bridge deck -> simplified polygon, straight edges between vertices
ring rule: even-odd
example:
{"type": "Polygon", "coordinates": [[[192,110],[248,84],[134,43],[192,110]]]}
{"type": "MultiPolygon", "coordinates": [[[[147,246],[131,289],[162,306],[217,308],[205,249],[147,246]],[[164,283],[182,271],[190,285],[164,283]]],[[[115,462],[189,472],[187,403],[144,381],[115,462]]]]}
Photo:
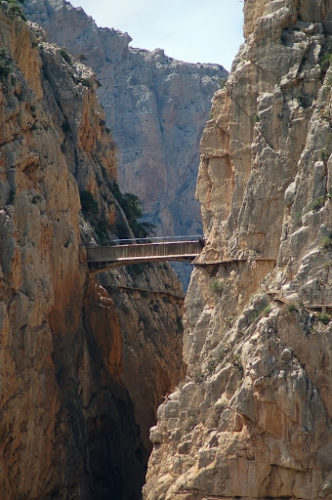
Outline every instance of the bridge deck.
{"type": "Polygon", "coordinates": [[[130,244],[111,246],[103,246],[87,247],[87,253],[88,263],[94,272],[100,272],[101,270],[122,265],[128,265],[138,263],[155,261],[191,261],[200,254],[203,245],[201,241],[173,241],[169,242],[157,242],[137,244],[130,244]]]}

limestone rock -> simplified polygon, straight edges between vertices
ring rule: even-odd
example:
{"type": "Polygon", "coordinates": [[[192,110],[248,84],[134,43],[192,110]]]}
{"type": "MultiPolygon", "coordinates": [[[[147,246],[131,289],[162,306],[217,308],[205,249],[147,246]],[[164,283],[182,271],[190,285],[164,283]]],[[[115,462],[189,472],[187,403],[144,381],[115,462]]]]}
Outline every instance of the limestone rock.
{"type": "Polygon", "coordinates": [[[331,2],[247,0],[244,4],[246,41],[235,60],[225,88],[216,93],[212,105],[212,119],[208,121],[203,134],[197,194],[202,206],[203,221],[207,243],[198,261],[186,299],[185,338],[184,355],[188,365],[187,378],[158,410],[158,425],[153,429],[154,447],[149,463],[144,498],[174,500],[286,498],[293,499],[331,499],[332,387],[332,300],[331,262],[332,256],[331,114],[330,23],[332,8],[331,2]]]}
{"type": "Polygon", "coordinates": [[[106,118],[116,144],[120,186],[126,191],[134,193],[143,200],[145,212],[157,226],[158,233],[166,235],[181,234],[196,234],[201,232],[201,221],[198,204],[194,197],[195,186],[199,161],[199,142],[203,128],[208,116],[212,96],[227,73],[222,66],[209,64],[189,64],[167,57],[161,49],[150,51],[128,47],[131,37],[113,29],[98,28],[92,19],[85,14],[83,10],[73,8],[70,3],[62,0],[26,0],[25,11],[28,17],[47,29],[49,39],[66,48],[74,56],[83,58],[93,69],[102,85],[98,92],[106,113],[106,118]]]}
{"type": "Polygon", "coordinates": [[[97,240],[102,222],[110,237],[115,236],[120,222],[130,235],[130,227],[112,191],[116,173],[114,146],[105,125],[105,117],[94,92],[98,85],[92,71],[60,48],[45,42],[41,29],[26,23],[7,2],[0,2],[0,42],[1,46],[0,103],[2,111],[0,153],[0,387],[1,412],[0,435],[1,460],[0,471],[0,499],[13,500],[24,498],[101,498],[138,499],[144,477],[148,448],[148,429],[155,421],[155,410],[162,398],[177,382],[183,371],[181,358],[182,332],[179,318],[182,306],[180,285],[168,266],[146,266],[135,274],[125,270],[105,274],[103,280],[113,287],[110,293],[89,272],[86,261],[85,243],[97,240]],[[96,213],[90,219],[81,207],[82,190],[94,197],[96,213]],[[139,409],[143,399],[147,414],[142,416],[139,409]],[[159,319],[154,318],[158,307],[163,311],[159,319]],[[131,352],[135,353],[136,364],[132,362],[131,352]],[[171,351],[167,363],[168,345],[171,351]]]}

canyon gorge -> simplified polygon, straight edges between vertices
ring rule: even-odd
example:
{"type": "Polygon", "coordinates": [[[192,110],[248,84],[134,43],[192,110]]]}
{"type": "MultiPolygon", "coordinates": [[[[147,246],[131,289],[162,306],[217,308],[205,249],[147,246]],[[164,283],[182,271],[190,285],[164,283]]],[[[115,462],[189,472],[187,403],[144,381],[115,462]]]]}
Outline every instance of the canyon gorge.
{"type": "Polygon", "coordinates": [[[226,82],[224,69],[215,65],[187,65],[166,57],[162,50],[151,52],[129,48],[129,35],[98,27],[83,11],[59,0],[25,0],[24,11],[16,1],[0,2],[0,98],[1,104],[0,181],[0,498],[7,500],[81,499],[148,500],[332,500],[332,0],[244,0],[244,43],[240,48],[226,82]],[[185,301],[179,280],[167,263],[116,268],[94,276],[87,265],[86,246],[134,235],[132,210],[117,184],[140,196],[152,221],[172,234],[198,231],[199,214],[192,198],[199,138],[204,121],[196,193],[202,216],[205,244],[195,263],[185,301]],[[180,157],[181,173],[164,158],[168,153],[180,157]],[[158,90],[149,85],[157,73],[160,77],[158,90]],[[169,186],[168,201],[157,189],[169,186]],[[206,105],[214,91],[211,114],[206,105]],[[148,205],[148,185],[154,194],[148,205]],[[145,123],[147,110],[155,109],[145,123]]]}
{"type": "Polygon", "coordinates": [[[85,246],[116,237],[121,229],[129,238],[133,234],[128,222],[118,189],[114,146],[95,92],[98,84],[91,70],[70,56],[62,49],[45,41],[43,29],[28,25],[18,5],[2,1],[0,11],[1,52],[0,56],[1,144],[0,233],[1,433],[0,499],[89,498],[139,499],[151,445],[148,439],[148,430],[155,421],[156,409],[162,398],[183,376],[182,347],[182,323],[183,293],[178,280],[167,264],[151,264],[105,272],[97,278],[90,274],[87,264],[85,246]]]}
{"type": "MultiPolygon", "coordinates": [[[[45,29],[49,40],[64,48],[71,54],[91,67],[101,85],[97,90],[97,94],[105,110],[106,124],[111,130],[116,146],[116,160],[118,168],[118,182],[123,191],[133,193],[142,200],[146,219],[155,225],[155,235],[193,235],[203,233],[199,205],[194,196],[199,160],[199,144],[203,128],[210,112],[210,102],[214,92],[223,85],[227,72],[222,66],[215,64],[190,64],[167,57],[162,49],[151,51],[130,47],[130,35],[114,29],[99,28],[91,17],[87,16],[83,9],[73,8],[71,4],[63,0],[26,0],[24,6],[27,17],[45,29]]],[[[181,277],[184,287],[188,284],[191,268],[184,264],[173,264],[181,277]]]]}
{"type": "Polygon", "coordinates": [[[210,111],[210,102],[214,92],[221,86],[228,72],[218,64],[190,64],[170,58],[160,49],[149,51],[131,47],[129,34],[113,29],[101,28],[81,9],[73,8],[71,4],[63,0],[27,0],[24,5],[26,15],[45,29],[49,40],[66,49],[71,54],[92,68],[101,84],[97,92],[106,113],[106,124],[111,130],[116,146],[119,184],[122,190],[136,194],[144,202],[144,210],[151,221],[157,225],[158,233],[163,235],[186,234],[200,234],[202,229],[199,205],[194,196],[199,160],[199,143],[202,131],[210,111]]]}

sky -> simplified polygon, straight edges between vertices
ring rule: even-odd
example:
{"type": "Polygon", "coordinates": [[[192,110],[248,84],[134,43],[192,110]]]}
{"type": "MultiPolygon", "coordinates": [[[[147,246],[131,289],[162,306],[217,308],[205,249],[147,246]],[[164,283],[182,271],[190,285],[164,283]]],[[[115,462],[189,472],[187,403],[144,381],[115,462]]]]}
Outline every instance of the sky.
{"type": "Polygon", "coordinates": [[[243,7],[243,2],[239,0],[70,0],[75,7],[82,6],[86,13],[94,18],[98,26],[118,29],[129,34],[133,40],[130,46],[152,50],[156,48],[162,48],[168,56],[188,62],[215,63],[221,64],[230,71],[232,61],[242,41],[243,7]]]}

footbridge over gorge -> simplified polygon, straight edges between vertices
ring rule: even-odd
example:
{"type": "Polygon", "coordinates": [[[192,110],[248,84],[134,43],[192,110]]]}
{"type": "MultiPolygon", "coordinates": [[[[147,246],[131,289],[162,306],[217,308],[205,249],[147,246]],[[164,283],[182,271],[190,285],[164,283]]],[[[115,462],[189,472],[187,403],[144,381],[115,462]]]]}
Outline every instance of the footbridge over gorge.
{"type": "Polygon", "coordinates": [[[123,239],[113,240],[111,244],[107,246],[91,246],[87,247],[87,260],[92,273],[98,273],[114,267],[125,266],[140,263],[167,261],[177,261],[192,262],[194,258],[199,255],[204,245],[204,240],[202,236],[197,235],[191,236],[165,237],[160,237],[133,239],[123,239]]]}

